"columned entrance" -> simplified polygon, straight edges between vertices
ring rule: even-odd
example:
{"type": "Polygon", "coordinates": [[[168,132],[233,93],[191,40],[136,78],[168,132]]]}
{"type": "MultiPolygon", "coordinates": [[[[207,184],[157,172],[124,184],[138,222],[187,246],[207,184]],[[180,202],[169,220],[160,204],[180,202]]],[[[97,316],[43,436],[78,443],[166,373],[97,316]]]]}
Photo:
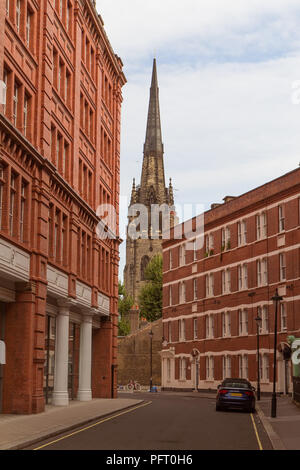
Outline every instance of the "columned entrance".
{"type": "MultiPolygon", "coordinates": [[[[5,304],[1,302],[0,303],[0,340],[5,341],[5,330],[4,332],[5,326],[5,304]]],[[[0,364],[0,414],[2,411],[2,405],[3,387],[3,373],[4,365],[0,364]]]]}

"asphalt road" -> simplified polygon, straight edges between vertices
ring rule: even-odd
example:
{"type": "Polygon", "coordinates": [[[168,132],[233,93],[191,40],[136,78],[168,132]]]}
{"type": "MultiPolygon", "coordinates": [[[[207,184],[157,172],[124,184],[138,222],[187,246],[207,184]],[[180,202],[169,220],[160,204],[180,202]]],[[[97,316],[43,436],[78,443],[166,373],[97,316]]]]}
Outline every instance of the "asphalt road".
{"type": "MultiPolygon", "coordinates": [[[[119,412],[114,415],[95,421],[79,428],[80,432],[73,430],[34,445],[30,449],[47,450],[209,450],[267,450],[273,448],[256,412],[252,414],[237,410],[216,412],[214,395],[210,398],[201,397],[200,394],[186,393],[164,393],[139,393],[134,396],[145,400],[144,404],[124,413],[119,412]]],[[[133,397],[132,393],[127,395],[133,397]]]]}

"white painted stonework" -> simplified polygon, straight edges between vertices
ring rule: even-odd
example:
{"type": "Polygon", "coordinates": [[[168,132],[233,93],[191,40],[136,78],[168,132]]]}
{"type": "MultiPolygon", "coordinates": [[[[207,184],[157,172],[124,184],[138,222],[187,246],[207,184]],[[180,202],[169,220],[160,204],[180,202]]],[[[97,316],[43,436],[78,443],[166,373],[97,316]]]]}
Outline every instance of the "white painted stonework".
{"type": "Polygon", "coordinates": [[[0,238],[0,271],[7,277],[14,280],[19,281],[29,281],[30,263],[30,255],[22,250],[16,247],[10,243],[0,238]]]}
{"type": "Polygon", "coordinates": [[[91,306],[92,294],[92,289],[84,284],[80,282],[76,281],[76,299],[77,301],[80,305],[89,307],[91,306]]]}
{"type": "Polygon", "coordinates": [[[68,296],[68,276],[64,273],[49,265],[47,267],[47,278],[48,284],[47,288],[48,292],[59,296],[66,297],[68,296]]]}
{"type": "Polygon", "coordinates": [[[110,298],[100,293],[98,293],[98,309],[102,315],[109,315],[110,313],[110,298]]]}
{"type": "Polygon", "coordinates": [[[280,247],[284,246],[285,244],[285,235],[280,235],[282,236],[278,236],[277,242],[277,246],[280,247]]]}

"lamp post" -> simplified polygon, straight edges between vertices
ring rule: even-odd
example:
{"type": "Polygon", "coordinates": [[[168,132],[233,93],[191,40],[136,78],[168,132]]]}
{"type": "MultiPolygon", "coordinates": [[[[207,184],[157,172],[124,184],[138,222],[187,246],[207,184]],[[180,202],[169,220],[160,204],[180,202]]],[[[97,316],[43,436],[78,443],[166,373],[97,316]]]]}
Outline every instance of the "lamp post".
{"type": "Polygon", "coordinates": [[[275,312],[274,333],[274,353],[273,374],[273,391],[272,395],[271,412],[271,417],[274,418],[276,417],[276,410],[277,406],[276,399],[276,364],[277,342],[277,322],[278,306],[279,302],[284,299],[278,294],[278,289],[276,289],[275,296],[272,297],[275,307],[275,312]]]}
{"type": "Polygon", "coordinates": [[[259,328],[261,327],[262,319],[258,314],[256,318],[255,319],[257,327],[257,400],[260,400],[260,361],[259,342],[259,328]]]}
{"type": "Polygon", "coordinates": [[[150,393],[152,390],[152,344],[153,334],[152,327],[150,333],[149,331],[150,341],[150,393]]]}

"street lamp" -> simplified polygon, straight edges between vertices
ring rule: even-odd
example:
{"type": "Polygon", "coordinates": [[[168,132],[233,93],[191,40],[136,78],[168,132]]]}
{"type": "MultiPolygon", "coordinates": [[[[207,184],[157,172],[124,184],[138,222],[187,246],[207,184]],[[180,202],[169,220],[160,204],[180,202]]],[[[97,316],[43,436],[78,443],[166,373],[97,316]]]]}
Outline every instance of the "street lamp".
{"type": "Polygon", "coordinates": [[[150,333],[149,331],[150,341],[150,393],[152,390],[152,344],[153,334],[152,327],[150,333]]]}
{"type": "Polygon", "coordinates": [[[255,319],[257,327],[257,400],[260,400],[260,361],[259,342],[259,330],[261,326],[262,322],[262,318],[258,314],[256,318],[255,319]]]}
{"type": "Polygon", "coordinates": [[[277,323],[278,305],[281,300],[283,300],[283,297],[279,296],[277,287],[276,289],[275,296],[272,297],[275,307],[275,314],[274,335],[274,353],[273,374],[273,391],[272,396],[271,413],[271,417],[274,418],[276,417],[276,409],[277,405],[276,400],[276,364],[277,342],[277,323]]]}

